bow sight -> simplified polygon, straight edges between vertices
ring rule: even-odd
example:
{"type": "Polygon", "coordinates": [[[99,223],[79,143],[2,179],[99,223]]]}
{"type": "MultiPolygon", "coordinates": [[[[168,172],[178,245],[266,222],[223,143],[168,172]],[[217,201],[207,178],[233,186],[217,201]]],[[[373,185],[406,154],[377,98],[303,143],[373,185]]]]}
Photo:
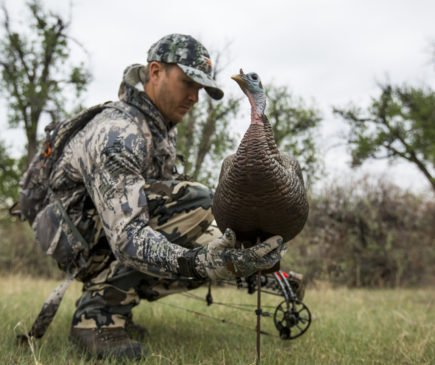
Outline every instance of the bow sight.
{"type": "MultiPolygon", "coordinates": [[[[304,334],[308,329],[311,323],[311,314],[307,306],[302,302],[304,295],[304,286],[302,280],[302,275],[292,272],[287,273],[281,270],[271,274],[261,275],[260,291],[263,293],[285,297],[284,299],[275,309],[273,316],[274,324],[279,333],[279,337],[284,340],[292,340],[304,334]]],[[[249,295],[257,291],[258,285],[256,275],[252,275],[243,281],[239,278],[237,281],[237,288],[247,288],[249,295]]],[[[266,317],[271,315],[266,312],[262,312],[262,316],[266,317]]],[[[228,284],[233,285],[229,281],[228,284]]]]}

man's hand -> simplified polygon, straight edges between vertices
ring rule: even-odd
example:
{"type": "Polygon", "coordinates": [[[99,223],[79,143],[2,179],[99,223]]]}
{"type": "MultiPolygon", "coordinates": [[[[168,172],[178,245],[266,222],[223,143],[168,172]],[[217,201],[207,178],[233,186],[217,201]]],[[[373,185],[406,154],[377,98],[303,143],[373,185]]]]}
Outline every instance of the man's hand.
{"type": "Polygon", "coordinates": [[[271,268],[280,260],[287,250],[283,243],[282,236],[274,236],[269,238],[263,242],[246,249],[235,249],[236,239],[235,234],[231,229],[227,229],[222,237],[218,238],[199,250],[194,258],[194,267],[198,276],[215,280],[249,276],[258,271],[265,270],[271,268]]]}

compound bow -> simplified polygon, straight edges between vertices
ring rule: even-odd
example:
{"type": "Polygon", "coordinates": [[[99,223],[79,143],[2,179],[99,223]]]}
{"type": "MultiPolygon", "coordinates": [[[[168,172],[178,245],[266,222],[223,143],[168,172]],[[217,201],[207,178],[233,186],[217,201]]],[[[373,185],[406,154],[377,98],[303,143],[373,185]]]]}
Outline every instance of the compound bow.
{"type": "MultiPolygon", "coordinates": [[[[290,271],[289,274],[281,270],[270,274],[261,274],[259,284],[256,274],[242,280],[241,277],[235,281],[221,281],[220,284],[235,286],[239,289],[246,289],[249,294],[258,293],[258,287],[260,287],[260,292],[284,298],[276,307],[270,306],[264,306],[273,310],[273,316],[267,311],[263,311],[261,307],[253,311],[258,317],[273,317],[274,324],[278,332],[277,336],[283,340],[292,340],[304,334],[308,329],[311,323],[311,313],[307,306],[303,303],[304,291],[304,287],[302,281],[302,275],[290,271]]],[[[205,299],[208,305],[212,304],[226,306],[240,310],[252,312],[248,304],[242,305],[232,304],[214,301],[211,292],[211,284],[209,284],[209,289],[205,299]]],[[[217,318],[207,314],[165,303],[167,305],[191,312],[197,315],[217,320],[221,322],[246,328],[247,327],[224,319],[217,318]]],[[[197,300],[203,301],[203,298],[191,293],[184,293],[181,295],[197,300]]],[[[259,331],[264,335],[275,336],[265,331],[259,331]]]]}

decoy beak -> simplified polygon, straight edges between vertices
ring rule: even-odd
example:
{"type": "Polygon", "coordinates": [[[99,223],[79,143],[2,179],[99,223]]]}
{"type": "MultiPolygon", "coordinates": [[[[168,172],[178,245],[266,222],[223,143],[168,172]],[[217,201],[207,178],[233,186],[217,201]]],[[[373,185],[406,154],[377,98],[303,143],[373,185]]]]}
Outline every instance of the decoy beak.
{"type": "Polygon", "coordinates": [[[244,74],[237,74],[230,77],[232,78],[232,79],[236,81],[239,85],[239,86],[243,88],[246,84],[246,80],[241,76],[244,74]]]}
{"type": "Polygon", "coordinates": [[[232,78],[232,79],[238,82],[242,80],[241,76],[240,74],[236,74],[230,77],[232,78]]]}
{"type": "Polygon", "coordinates": [[[232,76],[230,77],[237,82],[242,90],[246,95],[248,95],[246,89],[247,85],[247,81],[245,77],[244,77],[245,75],[241,67],[240,69],[240,73],[232,76]]]}
{"type": "Polygon", "coordinates": [[[230,77],[239,83],[242,79],[241,76],[244,75],[243,69],[241,67],[240,69],[240,73],[232,76],[230,77]]]}

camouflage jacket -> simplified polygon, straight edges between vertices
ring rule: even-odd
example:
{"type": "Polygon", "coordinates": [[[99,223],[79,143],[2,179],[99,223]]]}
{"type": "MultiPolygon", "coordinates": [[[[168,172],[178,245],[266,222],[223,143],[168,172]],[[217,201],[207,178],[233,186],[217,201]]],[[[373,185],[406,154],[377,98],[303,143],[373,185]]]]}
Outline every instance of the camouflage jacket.
{"type": "MultiPolygon", "coordinates": [[[[148,224],[150,218],[144,188],[148,180],[156,179],[168,179],[174,177],[176,157],[175,147],[176,139],[176,126],[168,127],[162,115],[143,91],[144,86],[140,81],[139,73],[140,65],[132,65],[126,69],[119,91],[120,102],[136,114],[127,114],[115,109],[106,109],[91,120],[66,146],[51,176],[51,185],[56,197],[60,199],[72,220],[88,242],[96,242],[104,234],[115,257],[125,265],[146,273],[162,277],[171,277],[178,272],[177,257],[187,249],[170,242],[160,233],[152,229],[148,224]],[[95,207],[102,229],[98,230],[95,219],[85,213],[90,196],[95,207]]],[[[82,254],[82,248],[54,204],[52,202],[46,209],[39,213],[33,224],[36,238],[50,255],[61,245],[68,243],[74,254],[82,254]]],[[[89,258],[89,246],[85,250],[85,259],[89,258]]]]}

